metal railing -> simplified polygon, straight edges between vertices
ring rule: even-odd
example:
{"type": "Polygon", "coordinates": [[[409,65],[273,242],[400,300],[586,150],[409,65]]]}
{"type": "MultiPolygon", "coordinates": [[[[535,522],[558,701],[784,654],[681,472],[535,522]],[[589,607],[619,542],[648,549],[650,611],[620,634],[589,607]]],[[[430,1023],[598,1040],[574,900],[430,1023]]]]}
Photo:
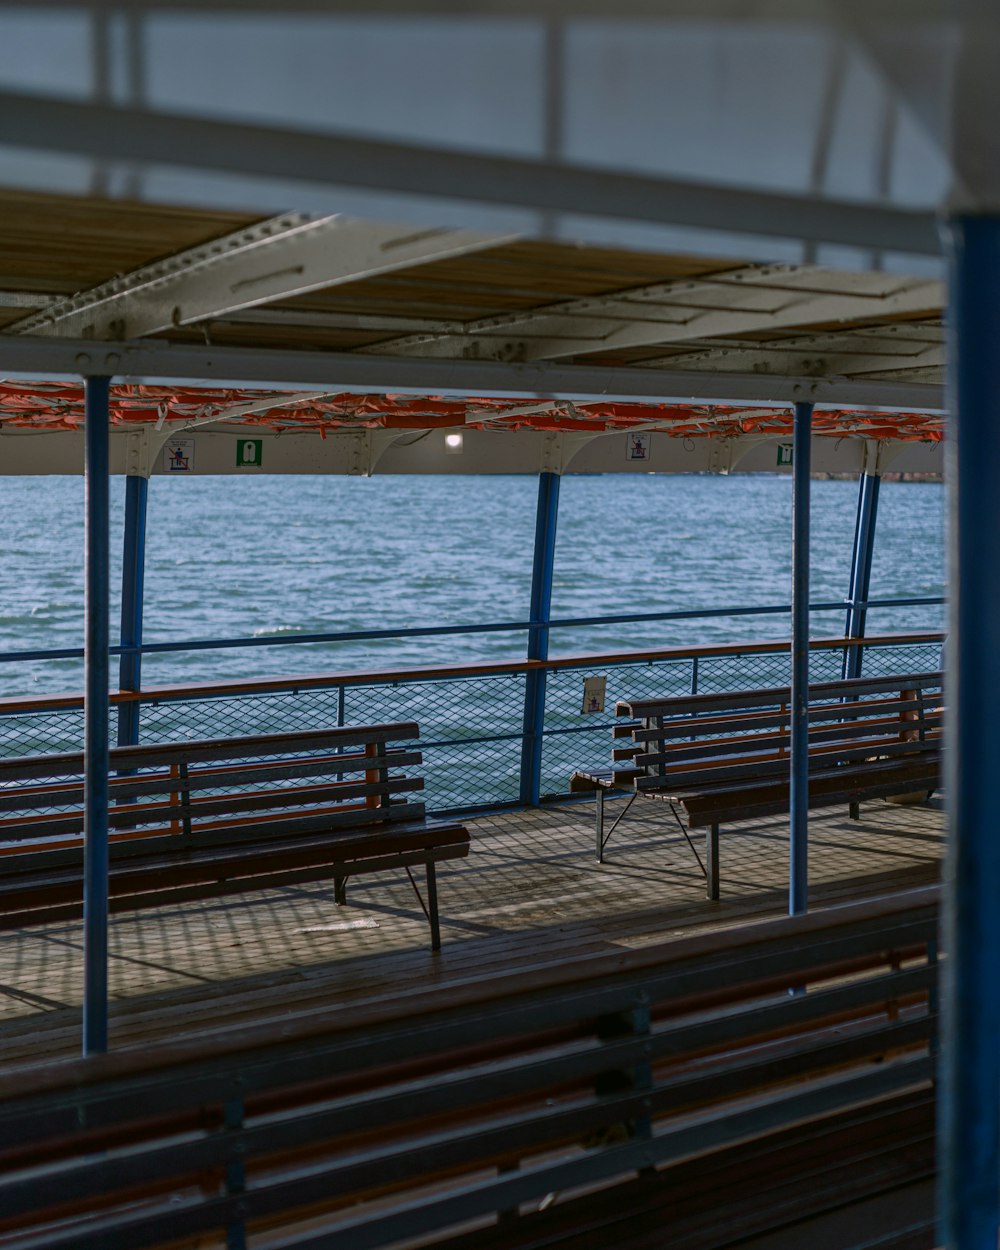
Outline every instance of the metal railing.
{"type": "MultiPolygon", "coordinates": [[[[537,791],[543,799],[567,795],[570,774],[578,768],[605,766],[610,757],[610,729],[616,700],[788,684],[789,646],[786,640],[565,656],[555,658],[221,682],[111,693],[111,739],[129,707],[139,711],[127,719],[138,726],[138,740],[148,743],[292,731],[338,724],[414,720],[420,723],[429,810],[442,813],[520,805],[524,798],[524,758],[537,760],[537,791]],[[524,711],[529,676],[545,673],[544,716],[526,723],[524,711]],[[605,711],[583,712],[583,681],[596,675],[606,678],[605,711]],[[540,751],[525,751],[525,742],[541,728],[540,751]]],[[[81,749],[84,703],[80,695],[30,697],[0,702],[0,754],[27,754],[81,749]]],[[[938,630],[855,639],[828,638],[811,641],[810,680],[839,679],[847,652],[859,647],[866,676],[937,668],[943,634],[938,630]]],[[[697,613],[648,614],[656,619],[689,618],[697,613]]],[[[486,627],[458,627],[448,632],[472,632],[486,627]]]]}
{"type": "MultiPolygon", "coordinates": [[[[246,636],[234,638],[187,639],[137,645],[114,645],[109,648],[110,656],[151,655],[200,651],[284,647],[500,633],[525,633],[601,627],[618,624],[638,624],[730,618],[789,616],[792,608],[786,603],[706,609],[692,609],[642,613],[623,613],[578,617],[553,618],[542,623],[525,620],[469,624],[357,630],[246,636]]],[[[0,664],[61,660],[83,660],[83,646],[68,648],[41,648],[0,651],[0,664]]],[[[943,605],[946,601],[940,597],[868,599],[858,605],[866,610],[943,605]]],[[[851,605],[848,599],[810,603],[810,613],[843,612],[851,605]]]]}

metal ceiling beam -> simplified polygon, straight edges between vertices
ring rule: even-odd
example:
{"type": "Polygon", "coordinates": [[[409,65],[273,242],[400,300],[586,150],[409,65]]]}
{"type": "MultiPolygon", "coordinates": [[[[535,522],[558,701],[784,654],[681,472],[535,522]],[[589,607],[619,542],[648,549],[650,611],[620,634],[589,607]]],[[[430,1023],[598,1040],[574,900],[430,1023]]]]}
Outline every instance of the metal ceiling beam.
{"type": "MultiPolygon", "coordinates": [[[[666,358],[656,363],[659,368],[704,370],[724,374],[731,372],[757,372],[775,376],[813,376],[855,378],[891,374],[905,380],[913,370],[915,380],[922,380],[926,375],[924,371],[937,370],[937,380],[943,380],[945,353],[943,347],[928,348],[911,356],[895,355],[874,356],[832,351],[801,349],[785,350],[768,346],[758,350],[738,350],[723,348],[666,358]]],[[[643,362],[644,368],[651,362],[643,362]]]]}
{"type": "Polygon", "coordinates": [[[934,213],[812,195],[777,193],[627,173],[620,170],[369,139],[343,134],[247,124],[0,90],[0,145],[129,163],[140,170],[163,166],[190,171],[208,170],[328,189],[332,197],[350,187],[449,201],[452,205],[466,203],[513,207],[667,226],[689,226],[703,231],[879,249],[892,254],[941,255],[934,213]]]}
{"type": "Polygon", "coordinates": [[[362,348],[370,354],[457,356],[521,361],[557,359],[603,351],[672,344],[820,324],[921,313],[940,308],[944,300],[944,286],[936,281],[890,278],[883,274],[852,276],[857,289],[837,291],[821,289],[825,271],[792,266],[758,266],[710,277],[638,288],[609,297],[576,300],[532,312],[481,319],[466,326],[463,335],[415,335],[362,348]]]}
{"type": "Polygon", "coordinates": [[[773,339],[756,339],[749,343],[744,339],[720,336],[671,353],[669,359],[672,365],[682,361],[693,362],[702,358],[714,358],[719,352],[728,352],[734,355],[744,352],[799,352],[832,353],[866,359],[914,360],[923,353],[942,348],[944,344],[943,330],[939,324],[927,322],[901,322],[877,327],[853,328],[780,336],[773,339]]]}
{"type": "Polygon", "coordinates": [[[230,313],[221,318],[227,324],[251,325],[285,329],[300,329],[343,330],[367,332],[456,334],[464,332],[464,323],[455,320],[376,313],[359,313],[305,309],[291,309],[266,306],[230,313]]]}
{"type": "Polygon", "coordinates": [[[677,369],[765,370],[780,373],[831,376],[843,376],[913,369],[943,368],[946,362],[946,349],[942,338],[916,340],[903,336],[894,337],[888,334],[870,338],[865,331],[815,334],[748,343],[739,339],[716,339],[695,349],[643,360],[641,366],[677,369]]]}
{"type": "Polygon", "coordinates": [[[33,309],[45,307],[58,300],[60,296],[38,293],[4,289],[0,291],[0,309],[33,309]]]}
{"type": "Polygon", "coordinates": [[[101,345],[92,341],[0,335],[0,375],[6,378],[111,374],[131,380],[162,382],[372,393],[387,392],[418,394],[637,401],[702,400],[777,403],[804,401],[841,405],[941,411],[944,391],[939,385],[755,375],[550,364],[502,364],[491,362],[378,357],[357,354],[227,348],[145,341],[101,345]]]}
{"type": "Polygon", "coordinates": [[[290,214],[267,220],[144,267],[49,306],[7,328],[12,333],[115,340],[141,337],[210,318],[217,318],[270,301],[287,298],[431,261],[480,251],[509,241],[513,237],[439,228],[426,229],[361,221],[338,215],[315,218],[302,214],[290,214]]]}

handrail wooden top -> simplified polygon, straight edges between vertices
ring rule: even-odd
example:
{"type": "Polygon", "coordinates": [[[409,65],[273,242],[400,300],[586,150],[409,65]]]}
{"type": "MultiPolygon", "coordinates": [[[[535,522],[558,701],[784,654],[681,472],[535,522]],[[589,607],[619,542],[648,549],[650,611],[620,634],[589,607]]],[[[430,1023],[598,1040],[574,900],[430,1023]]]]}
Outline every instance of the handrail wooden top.
{"type": "MultiPolygon", "coordinates": [[[[139,702],[178,701],[187,698],[210,698],[225,695],[257,694],[396,682],[513,674],[584,667],[691,659],[707,659],[720,656],[774,654],[786,651],[790,645],[787,639],[777,639],[661,649],[569,654],[543,660],[510,660],[467,664],[324,673],[203,682],[179,686],[146,687],[141,691],[114,690],[109,697],[113,706],[139,702]]],[[[941,642],[945,634],[940,630],[873,635],[860,639],[835,636],[812,639],[808,645],[812,651],[893,645],[902,646],[941,642]]],[[[32,695],[0,701],[0,715],[53,710],[83,709],[83,694],[32,695]]]]}

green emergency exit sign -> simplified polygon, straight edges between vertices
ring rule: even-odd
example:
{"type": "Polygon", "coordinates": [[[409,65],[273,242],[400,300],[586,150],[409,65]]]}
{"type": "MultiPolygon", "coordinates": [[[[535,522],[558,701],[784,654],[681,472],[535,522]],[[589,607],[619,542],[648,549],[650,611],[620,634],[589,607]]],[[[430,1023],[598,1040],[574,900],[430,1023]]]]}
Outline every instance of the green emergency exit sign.
{"type": "Polygon", "coordinates": [[[779,444],[777,448],[777,465],[782,466],[793,465],[793,444],[779,444]]]}
{"type": "Polygon", "coordinates": [[[256,468],[261,466],[262,460],[262,439],[238,439],[236,445],[236,467],[256,468]]]}

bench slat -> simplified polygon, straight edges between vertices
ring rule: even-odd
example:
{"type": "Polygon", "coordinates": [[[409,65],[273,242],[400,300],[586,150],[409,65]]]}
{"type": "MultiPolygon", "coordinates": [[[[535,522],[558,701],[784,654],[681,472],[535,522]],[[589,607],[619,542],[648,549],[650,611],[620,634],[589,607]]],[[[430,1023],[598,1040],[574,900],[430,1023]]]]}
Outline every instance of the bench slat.
{"type": "MultiPolygon", "coordinates": [[[[677,715],[721,708],[727,711],[787,703],[790,699],[790,687],[786,685],[765,689],[728,691],[714,694],[676,696],[657,700],[624,700],[616,702],[616,715],[641,719],[646,717],[677,715]]],[[[810,702],[856,697],[860,690],[872,693],[888,693],[911,689],[942,690],[942,676],[940,671],[928,671],[914,674],[905,674],[876,678],[851,678],[834,682],[810,684],[810,702]]]]}
{"type": "MultiPolygon", "coordinates": [[[[419,844],[415,849],[363,854],[365,847],[343,846],[343,855],[319,857],[311,850],[297,857],[291,855],[286,866],[255,860],[246,864],[226,863],[229,875],[219,878],[206,860],[197,871],[182,873],[172,861],[160,870],[140,880],[119,881],[113,873],[109,879],[109,912],[115,915],[141,907],[168,906],[262,889],[312,883],[331,879],[340,868],[344,877],[419,866],[468,856],[468,841],[458,839],[433,845],[419,844]]],[[[83,916],[82,881],[78,874],[73,884],[54,878],[42,894],[34,884],[24,899],[12,883],[0,882],[0,929],[11,930],[34,924],[45,924],[76,920],[83,916]]]]}
{"type": "MultiPolygon", "coordinates": [[[[713,780],[723,783],[740,778],[752,780],[762,776],[780,776],[790,771],[790,760],[788,755],[776,758],[749,759],[745,762],[719,763],[708,761],[703,769],[692,768],[672,770],[663,775],[648,774],[638,780],[637,787],[642,790],[667,786],[682,787],[690,781],[697,783],[699,772],[704,774],[710,771],[713,780]]],[[[826,746],[810,754],[810,776],[814,771],[835,768],[842,764],[862,761],[876,753],[880,756],[935,754],[938,749],[937,743],[890,740],[875,744],[868,744],[857,747],[842,748],[838,745],[826,746]]],[[[637,758],[636,763],[652,767],[666,762],[666,757],[649,755],[637,758]]]]}
{"type": "MultiPolygon", "coordinates": [[[[109,839],[109,852],[113,862],[137,861],[145,857],[182,855],[186,852],[231,847],[236,850],[318,834],[337,836],[340,831],[363,831],[365,838],[390,837],[397,826],[424,817],[423,803],[400,802],[388,808],[353,807],[343,811],[334,810],[297,817],[259,817],[254,820],[221,821],[205,827],[193,827],[189,834],[167,828],[145,832],[137,836],[109,839]]],[[[47,864],[56,866],[82,864],[83,844],[82,839],[74,845],[59,844],[51,849],[32,845],[22,851],[0,855],[0,878],[38,870],[47,864]]]]}
{"type": "MultiPolygon", "coordinates": [[[[297,780],[311,777],[370,771],[374,761],[393,769],[420,765],[423,759],[419,751],[391,750],[376,757],[355,754],[309,758],[274,764],[246,764],[221,768],[199,768],[190,772],[183,785],[191,792],[283,780],[297,780]]],[[[81,781],[59,785],[37,785],[20,787],[15,791],[0,790],[0,811],[40,810],[58,806],[80,806],[83,801],[83,785],[81,781]]],[[[159,772],[154,774],[144,773],[109,777],[109,794],[113,804],[119,794],[141,797],[176,792],[182,783],[177,774],[159,772]]]]}
{"type": "MultiPolygon", "coordinates": [[[[109,829],[114,831],[165,825],[172,821],[190,820],[196,826],[209,817],[222,815],[259,814],[261,819],[266,819],[266,813],[294,807],[322,807],[335,811],[330,805],[360,799],[379,798],[379,808],[387,808],[385,800],[389,795],[423,789],[424,779],[400,777],[381,782],[333,783],[326,786],[309,786],[213,797],[200,797],[187,804],[179,798],[174,803],[150,803],[111,807],[108,816],[109,829]]],[[[17,824],[0,821],[0,839],[21,840],[80,833],[83,829],[83,811],[61,816],[37,816],[17,824]]],[[[179,790],[183,783],[178,779],[174,783],[179,790]]]]}
{"type": "MultiPolygon", "coordinates": [[[[672,738],[664,743],[662,752],[643,751],[643,742],[631,748],[616,748],[612,754],[612,759],[633,759],[638,763],[674,763],[681,760],[734,754],[749,755],[759,752],[775,752],[776,748],[786,754],[789,748],[789,734],[753,733],[720,738],[704,736],[693,743],[687,735],[678,742],[672,738]]],[[[898,719],[882,717],[868,721],[828,725],[810,726],[807,739],[809,744],[854,743],[869,741],[875,746],[894,739],[898,740],[900,732],[916,732],[924,738],[940,737],[943,720],[942,715],[932,715],[917,721],[901,723],[898,719]]],[[[660,735],[644,734],[644,742],[660,741],[660,735]]]]}
{"type": "MultiPolygon", "coordinates": [[[[940,783],[940,765],[936,761],[904,768],[866,769],[852,774],[849,770],[830,776],[818,775],[810,785],[810,807],[841,805],[866,798],[880,798],[902,793],[934,790],[940,783]]],[[[652,792],[650,797],[674,801],[685,808],[690,828],[694,828],[740,820],[782,814],[789,810],[789,786],[787,782],[762,784],[752,789],[745,786],[728,791],[721,789],[700,794],[696,792],[672,796],[665,792],[652,792]]]]}
{"type": "MultiPolygon", "coordinates": [[[[373,726],[352,726],[287,733],[226,738],[146,746],[114,747],[110,750],[110,768],[114,771],[124,771],[162,764],[233,760],[301,752],[305,754],[328,747],[377,744],[420,737],[418,726],[412,721],[373,726]]],[[[82,752],[18,757],[0,760],[0,782],[27,780],[37,776],[46,777],[72,776],[84,772],[84,757],[82,752]]]]}
{"type": "MultiPolygon", "coordinates": [[[[695,735],[705,731],[719,733],[748,733],[757,729],[787,727],[791,714],[790,706],[782,710],[709,717],[680,717],[668,720],[665,716],[661,725],[616,726],[618,737],[629,736],[637,742],[695,735]]],[[[888,709],[896,715],[913,712],[927,716],[940,712],[931,695],[921,695],[911,699],[879,699],[868,702],[854,701],[809,706],[807,719],[810,726],[827,720],[863,723],[869,717],[883,717],[888,709]]]]}

